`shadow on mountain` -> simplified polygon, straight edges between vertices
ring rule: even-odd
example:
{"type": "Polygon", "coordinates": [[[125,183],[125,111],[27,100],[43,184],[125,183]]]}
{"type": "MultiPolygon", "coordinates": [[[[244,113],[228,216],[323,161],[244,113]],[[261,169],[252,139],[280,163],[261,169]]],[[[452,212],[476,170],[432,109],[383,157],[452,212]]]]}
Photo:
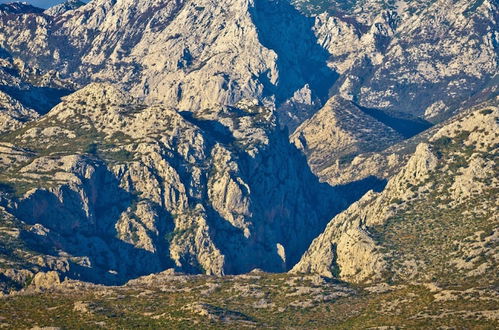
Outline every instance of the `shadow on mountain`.
{"type": "Polygon", "coordinates": [[[164,254],[164,258],[119,239],[116,226],[121,214],[136,202],[136,197],[120,188],[116,177],[101,166],[97,168],[96,172],[91,179],[85,179],[81,188],[87,194],[88,208],[84,204],[84,199],[79,192],[73,190],[67,185],[61,187],[57,195],[47,190],[39,190],[19,202],[17,208],[11,211],[15,216],[31,225],[40,224],[49,230],[36,233],[36,231],[23,232],[23,237],[30,250],[47,255],[56,257],[45,266],[49,269],[58,269],[66,277],[100,284],[113,285],[123,284],[129,280],[141,276],[161,271],[173,263],[168,259],[168,254],[164,254]],[[61,259],[64,255],[70,255],[65,264],[61,259]],[[104,190],[97,187],[107,187],[104,190]]]}
{"type": "Polygon", "coordinates": [[[10,3],[0,4],[0,13],[7,14],[15,15],[26,14],[34,13],[35,14],[42,14],[44,10],[44,9],[32,6],[26,2],[8,2],[10,3]]]}
{"type": "Polygon", "coordinates": [[[371,176],[357,181],[351,182],[347,184],[334,186],[342,197],[346,199],[347,205],[350,205],[357,201],[366,193],[370,190],[377,192],[383,191],[387,183],[387,179],[381,179],[375,176],[371,176]]]}
{"type": "Polygon", "coordinates": [[[303,15],[295,8],[286,1],[255,0],[250,12],[257,28],[260,42],[266,47],[273,50],[278,55],[277,64],[279,75],[279,79],[276,85],[271,84],[267,77],[259,77],[265,89],[265,95],[276,95],[277,106],[293,96],[294,92],[302,88],[307,83],[314,94],[324,103],[328,98],[329,90],[339,76],[327,66],[326,62],[329,57],[329,53],[317,43],[317,39],[312,29],[314,25],[314,19],[303,15]]]}
{"type": "MultiPolygon", "coordinates": [[[[215,143],[221,143],[231,151],[238,164],[238,170],[230,174],[234,182],[241,180],[247,185],[247,195],[250,199],[249,210],[251,215],[244,221],[250,221],[250,235],[245,235],[244,230],[230,222],[211,205],[208,198],[208,191],[204,193],[204,205],[211,238],[222,254],[226,256],[224,267],[225,274],[242,274],[258,268],[268,272],[287,272],[298,262],[313,240],[322,233],[331,219],[365,194],[369,190],[381,191],[386,184],[386,180],[381,180],[373,176],[345,185],[333,187],[326,183],[321,183],[311,170],[304,155],[290,142],[286,129],[275,129],[267,132],[269,141],[267,145],[260,147],[256,155],[249,155],[245,150],[236,148],[237,142],[229,128],[216,121],[194,118],[190,112],[181,112],[185,119],[204,130],[208,148],[212,148],[215,143]]],[[[186,255],[182,262],[182,271],[197,273],[202,270],[193,256],[186,255]]],[[[237,113],[236,109],[230,113],[237,113]]]]}
{"type": "Polygon", "coordinates": [[[56,105],[61,102],[61,98],[72,93],[73,91],[66,89],[61,89],[49,87],[42,87],[32,86],[27,89],[22,89],[11,86],[0,86],[0,90],[8,94],[20,102],[27,107],[33,109],[42,115],[47,113],[56,105]]]}
{"type": "Polygon", "coordinates": [[[209,137],[212,139],[208,139],[209,144],[208,147],[210,148],[217,142],[225,144],[232,144],[235,140],[232,133],[228,128],[224,126],[219,122],[215,120],[208,120],[195,118],[192,112],[186,111],[178,112],[185,120],[198,127],[205,132],[209,133],[209,137]]]}
{"type": "Polygon", "coordinates": [[[261,147],[256,155],[251,156],[242,150],[238,152],[234,150],[239,166],[238,176],[246,183],[251,194],[250,211],[251,215],[250,236],[245,237],[242,229],[233,226],[212,208],[208,209],[210,226],[218,229],[212,233],[215,244],[227,258],[224,271],[228,274],[237,274],[246,273],[256,268],[271,272],[284,272],[290,270],[299,260],[310,244],[325,228],[332,217],[347,206],[345,201],[335,188],[325,183],[320,183],[318,179],[311,171],[303,154],[290,143],[285,130],[276,130],[269,132],[269,145],[261,147]]]}
{"type": "Polygon", "coordinates": [[[4,48],[0,47],[0,58],[5,59],[7,59],[12,57],[10,53],[6,50],[4,48]]]}
{"type": "Polygon", "coordinates": [[[418,117],[413,117],[409,115],[400,113],[389,113],[381,110],[363,107],[358,104],[354,103],[355,106],[368,115],[372,117],[395,130],[405,138],[410,138],[433,126],[433,124],[425,120],[418,117]]]}

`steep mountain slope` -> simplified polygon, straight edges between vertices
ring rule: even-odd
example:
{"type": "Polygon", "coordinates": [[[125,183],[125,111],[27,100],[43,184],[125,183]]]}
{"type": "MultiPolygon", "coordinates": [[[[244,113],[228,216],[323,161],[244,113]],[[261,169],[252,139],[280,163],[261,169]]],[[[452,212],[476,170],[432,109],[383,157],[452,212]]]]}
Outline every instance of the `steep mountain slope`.
{"type": "Polygon", "coordinates": [[[471,3],[464,0],[454,3],[449,0],[384,2],[374,1],[352,2],[352,9],[328,12],[312,18],[305,17],[284,1],[256,0],[228,0],[222,5],[206,0],[146,2],[98,0],[56,17],[33,13],[17,16],[7,15],[1,19],[0,45],[33,66],[53,69],[83,84],[93,81],[111,81],[120,83],[135,96],[144,97],[151,102],[160,101],[174,108],[197,110],[217,105],[233,105],[242,99],[254,99],[281,107],[281,123],[292,130],[326,102],[329,89],[334,85],[332,93],[338,93],[364,107],[413,114],[437,121],[450,116],[459,105],[471,97],[481,100],[496,92],[497,51],[497,3],[488,0],[471,3]],[[342,75],[335,84],[337,76],[329,66],[342,75]]]}
{"type": "MultiPolygon", "coordinates": [[[[476,1],[472,5],[467,1],[450,2],[446,1],[354,1],[348,2],[320,1],[295,1],[296,5],[303,10],[316,16],[315,32],[319,43],[331,53],[329,63],[341,75],[330,92],[351,101],[353,105],[372,118],[373,123],[381,122],[394,129],[407,139],[431,127],[430,122],[441,123],[454,114],[497,95],[497,67],[499,51],[497,47],[497,3],[493,1],[476,1]],[[309,11],[315,6],[322,9],[309,11]]],[[[328,152],[316,152],[300,147],[306,154],[315,174],[323,181],[334,185],[351,183],[357,181],[373,182],[386,179],[393,175],[415,149],[414,142],[422,139],[417,137],[405,144],[396,139],[391,143],[375,143],[378,141],[362,141],[364,148],[336,157],[330,157],[328,152]],[[313,164],[324,164],[320,168],[313,164]]],[[[323,132],[318,128],[328,124],[308,122],[294,133],[294,142],[299,135],[306,141],[304,126],[309,125],[310,139],[327,136],[329,129],[323,132]]],[[[350,131],[357,132],[364,131],[367,125],[351,121],[350,131]]]]}
{"type": "Polygon", "coordinates": [[[0,134],[3,133],[20,128],[24,122],[37,118],[38,114],[33,110],[26,108],[19,102],[14,99],[4,92],[0,91],[0,134]]]}
{"type": "MultiPolygon", "coordinates": [[[[326,65],[328,53],[318,45],[312,30],[313,20],[302,15],[285,1],[253,0],[225,0],[222,4],[211,0],[181,1],[123,1],[97,0],[56,18],[33,14],[16,17],[6,17],[1,21],[0,45],[32,65],[55,69],[63,75],[81,83],[104,80],[120,83],[135,96],[162,102],[168,106],[193,111],[217,105],[233,105],[242,99],[257,99],[261,102],[280,105],[304,88],[312,93],[312,98],[305,107],[327,99],[328,91],[336,76],[326,65]]],[[[301,99],[289,102],[297,103],[301,99]]]]}
{"type": "MultiPolygon", "coordinates": [[[[19,257],[41,269],[55,269],[71,277],[107,283],[114,283],[174,266],[186,272],[217,274],[247,272],[257,267],[271,271],[285,271],[294,265],[311,242],[323,229],[328,219],[343,206],[344,202],[331,186],[319,183],[298,151],[289,144],[287,135],[276,127],[272,112],[252,104],[240,104],[238,109],[214,109],[196,113],[179,113],[160,106],[146,106],[107,84],[92,84],[67,97],[49,113],[18,130],[1,137],[1,205],[22,224],[21,240],[26,239],[35,255],[19,257]]],[[[10,250],[3,256],[9,265],[9,255],[18,255],[10,250]]]]}
{"type": "Polygon", "coordinates": [[[44,11],[44,14],[52,16],[55,16],[60,15],[70,10],[74,10],[86,4],[84,2],[77,0],[69,0],[69,1],[61,3],[57,5],[51,7],[44,11]]]}
{"type": "Polygon", "coordinates": [[[498,175],[497,160],[499,111],[496,105],[486,106],[457,117],[453,122],[441,128],[430,138],[428,143],[421,143],[405,167],[389,181],[384,191],[380,193],[370,192],[332,220],[323,234],[316,239],[298,264],[293,268],[293,272],[316,272],[320,274],[357,282],[379,280],[407,281],[411,280],[430,281],[447,284],[484,281],[497,284],[498,229],[497,206],[498,175]]]}
{"type": "Polygon", "coordinates": [[[0,47],[0,92],[5,95],[0,102],[0,106],[10,111],[14,111],[24,113],[23,115],[18,115],[12,114],[13,117],[19,118],[23,117],[26,120],[33,116],[26,115],[26,113],[33,110],[40,114],[44,114],[59,102],[61,97],[69,94],[75,88],[74,84],[69,81],[63,79],[54,71],[41,70],[38,68],[31,67],[18,58],[13,58],[11,54],[0,47]],[[25,110],[19,110],[21,106],[28,109],[25,110]],[[18,110],[11,110],[14,108],[18,110]]]}
{"type": "MultiPolygon", "coordinates": [[[[348,185],[355,182],[359,183],[364,182],[383,181],[387,180],[396,174],[407,162],[410,157],[415,151],[418,144],[423,142],[427,142],[438,130],[454,121],[456,117],[452,117],[432,126],[418,134],[387,147],[379,147],[375,140],[369,140],[363,141],[364,146],[363,150],[358,150],[347,157],[341,157],[335,161],[330,162],[330,165],[320,170],[315,169],[314,172],[321,180],[335,186],[342,185],[348,185]],[[374,152],[370,150],[381,150],[381,151],[374,152]]],[[[408,118],[396,118],[388,116],[396,123],[402,123],[402,125],[393,125],[399,132],[403,132],[405,127],[413,126],[418,130],[429,123],[420,119],[408,118]]],[[[477,110],[485,106],[495,106],[495,101],[493,99],[471,107],[463,107],[457,110],[458,113],[477,110]]],[[[319,159],[328,159],[329,155],[326,153],[316,153],[313,155],[319,159]]],[[[365,114],[372,115],[372,112],[369,111],[365,114]]],[[[384,121],[391,125],[393,122],[384,121]]],[[[353,125],[350,129],[354,129],[353,125]]],[[[308,153],[311,151],[304,151],[308,153]]]]}
{"type": "Polygon", "coordinates": [[[0,4],[0,14],[1,16],[5,16],[21,14],[25,14],[32,13],[39,14],[43,12],[43,9],[29,5],[28,3],[18,2],[12,2],[10,3],[4,3],[0,4]]]}

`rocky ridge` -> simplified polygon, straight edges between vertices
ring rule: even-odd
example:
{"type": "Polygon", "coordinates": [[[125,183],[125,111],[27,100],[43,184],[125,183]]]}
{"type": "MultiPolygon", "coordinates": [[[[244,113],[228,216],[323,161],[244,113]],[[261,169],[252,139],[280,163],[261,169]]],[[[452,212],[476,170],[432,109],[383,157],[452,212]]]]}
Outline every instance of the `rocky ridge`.
{"type": "MultiPolygon", "coordinates": [[[[11,121],[17,119],[17,122],[26,122],[36,118],[36,113],[41,114],[45,114],[54,106],[60,102],[61,97],[70,93],[75,87],[73,83],[60,77],[55,71],[48,71],[42,70],[37,67],[31,67],[19,58],[14,58],[5,49],[0,48],[0,91],[2,94],[2,104],[4,116],[9,116],[11,121]]],[[[19,127],[19,124],[11,126],[10,130],[19,127]]],[[[7,126],[5,124],[3,130],[6,130],[7,126]]]]}
{"type": "Polygon", "coordinates": [[[342,76],[333,89],[346,98],[354,101],[364,107],[393,111],[401,111],[436,121],[447,118],[463,103],[473,99],[484,100],[497,92],[497,85],[494,81],[497,70],[497,3],[493,1],[456,1],[440,0],[435,2],[403,1],[406,5],[382,12],[369,23],[367,33],[359,33],[355,23],[351,23],[351,18],[341,20],[335,17],[322,17],[322,22],[316,27],[321,44],[332,53],[338,64],[335,68],[342,76]],[[345,44],[338,44],[343,40],[354,40],[345,44]]]}
{"type": "Polygon", "coordinates": [[[367,152],[379,152],[404,139],[402,135],[390,127],[370,116],[350,102],[336,95],[329,100],[323,108],[299,126],[290,138],[293,143],[306,155],[311,168],[319,177],[323,178],[322,171],[337,162],[342,163],[350,162],[352,158],[359,154],[367,152]]]}
{"type": "Polygon", "coordinates": [[[497,267],[497,204],[497,183],[498,110],[496,105],[485,106],[458,117],[450,123],[442,127],[425,143],[421,143],[402,170],[391,179],[382,193],[370,192],[331,221],[323,234],[316,239],[298,264],[293,268],[293,272],[315,272],[323,275],[356,282],[380,280],[437,280],[445,283],[461,281],[462,277],[472,279],[488,274],[488,282],[498,280],[492,274],[497,267]]]}
{"type": "Polygon", "coordinates": [[[63,14],[68,11],[77,9],[78,8],[86,4],[84,2],[77,0],[69,0],[69,1],[61,3],[57,5],[51,7],[44,11],[44,14],[52,16],[57,16],[63,14]]]}
{"type": "Polygon", "coordinates": [[[313,20],[305,17],[284,1],[249,0],[227,0],[223,6],[208,0],[148,2],[144,1],[121,1],[97,0],[55,18],[47,15],[27,14],[14,21],[7,17],[1,22],[4,28],[0,38],[0,44],[13,54],[33,65],[56,69],[63,76],[84,84],[93,81],[109,81],[119,83],[137,97],[144,97],[150,102],[160,101],[171,107],[191,111],[222,105],[234,105],[242,99],[256,99],[263,104],[281,104],[288,100],[293,105],[306,100],[306,108],[327,98],[327,88],[334,82],[335,73],[326,66],[327,52],[318,45],[312,30],[313,20]],[[292,100],[294,93],[303,89],[308,89],[312,99],[300,98],[292,100]],[[310,68],[319,68],[311,73],[310,68]],[[59,40],[64,40],[63,48],[59,40]]]}
{"type": "Polygon", "coordinates": [[[0,91],[0,133],[3,133],[20,128],[23,124],[25,122],[36,119],[39,115],[34,110],[26,108],[22,104],[5,93],[0,91]]]}
{"type": "Polygon", "coordinates": [[[160,101],[173,108],[193,111],[220,105],[234,105],[242,99],[255,99],[268,106],[278,106],[282,124],[290,128],[290,133],[324,103],[330,94],[338,94],[364,107],[408,114],[437,121],[447,118],[465,101],[471,99],[476,103],[489,97],[497,88],[494,79],[497,68],[497,4],[493,1],[477,1],[470,5],[469,1],[403,1],[393,2],[365,1],[353,2],[350,9],[338,11],[332,10],[310,17],[302,15],[285,1],[254,0],[229,0],[222,6],[203,0],[191,2],[176,1],[148,2],[98,0],[56,17],[33,13],[22,15],[16,21],[12,16],[3,17],[0,45],[11,53],[35,67],[44,67],[57,70],[63,76],[84,84],[94,80],[119,82],[136,97],[145,97],[148,102],[160,101]],[[458,45],[465,45],[466,52],[461,51],[458,45]],[[61,47],[61,39],[67,46],[61,47]]]}

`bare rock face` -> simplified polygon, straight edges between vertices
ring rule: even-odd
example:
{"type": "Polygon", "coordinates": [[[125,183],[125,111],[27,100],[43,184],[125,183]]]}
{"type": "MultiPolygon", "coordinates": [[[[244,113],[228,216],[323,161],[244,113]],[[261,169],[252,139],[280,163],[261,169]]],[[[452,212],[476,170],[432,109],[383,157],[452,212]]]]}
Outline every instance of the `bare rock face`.
{"type": "MultiPolygon", "coordinates": [[[[480,247],[484,255],[493,254],[497,247],[491,243],[484,249],[484,242],[491,240],[498,226],[496,189],[498,184],[497,171],[493,160],[499,139],[497,121],[499,112],[496,105],[484,105],[457,117],[441,128],[430,138],[428,143],[421,143],[402,170],[389,181],[384,191],[380,193],[370,192],[332,220],[324,232],[311,245],[298,264],[293,268],[292,272],[311,272],[355,282],[372,281],[378,279],[428,280],[434,277],[444,281],[452,281],[463,275],[471,277],[491,271],[496,266],[496,260],[475,259],[474,269],[481,263],[482,272],[467,272],[471,267],[464,264],[462,257],[456,251],[470,251],[471,245],[480,247]],[[442,264],[447,271],[445,275],[440,273],[442,264]]],[[[495,275],[489,281],[494,281],[495,275]]]]}
{"type": "Polygon", "coordinates": [[[77,0],[69,0],[67,1],[51,7],[43,12],[44,14],[52,16],[56,16],[61,15],[68,11],[77,9],[78,8],[86,4],[84,2],[77,0]]]}
{"type": "Polygon", "coordinates": [[[318,1],[294,0],[293,4],[303,12],[316,18],[314,30],[320,43],[331,55],[329,65],[341,74],[332,91],[364,107],[396,112],[404,112],[436,122],[448,118],[463,105],[477,104],[491,97],[498,88],[494,79],[497,68],[497,1],[421,1],[417,0],[391,1],[318,1]],[[458,45],[465,45],[465,51],[460,51],[458,45]]]}
{"type": "Polygon", "coordinates": [[[5,93],[0,91],[0,133],[5,133],[20,128],[23,124],[25,122],[36,119],[39,115],[34,110],[26,108],[22,104],[5,93]]]}
{"type": "Polygon", "coordinates": [[[24,269],[5,268],[0,270],[0,297],[4,294],[8,294],[13,291],[19,290],[25,287],[30,284],[30,280],[33,278],[34,274],[30,270],[24,269]]]}
{"type": "Polygon", "coordinates": [[[315,239],[298,264],[291,271],[295,273],[316,273],[328,277],[340,278],[347,281],[358,282],[369,280],[379,280],[382,273],[385,269],[386,265],[383,255],[377,251],[376,243],[368,232],[363,219],[367,210],[366,206],[374,201],[374,193],[367,194],[360,200],[334,218],[328,225],[324,233],[315,239]]]}
{"type": "Polygon", "coordinates": [[[317,33],[322,45],[334,55],[337,70],[343,74],[336,84],[335,90],[346,98],[352,99],[362,106],[390,111],[401,111],[437,121],[450,116],[460,104],[467,101],[476,90],[478,99],[485,99],[497,91],[497,84],[492,81],[497,70],[497,39],[496,30],[498,15],[497,3],[493,1],[483,1],[477,2],[440,0],[438,1],[402,1],[392,2],[391,10],[382,9],[381,5],[377,4],[378,9],[373,11],[365,10],[377,1],[369,1],[364,10],[360,9],[360,1],[355,9],[346,12],[343,17],[318,16],[317,33]],[[363,18],[361,13],[376,16],[363,18]],[[458,45],[464,45],[465,52],[458,45]]]}
{"type": "Polygon", "coordinates": [[[0,115],[2,119],[0,133],[16,129],[22,126],[23,123],[38,118],[37,114],[44,114],[50,110],[55,105],[60,102],[60,97],[67,95],[74,86],[68,81],[61,79],[55,71],[45,70],[41,70],[37,67],[31,67],[25,62],[18,58],[13,57],[11,54],[0,47],[0,115]]]}
{"type": "Polygon", "coordinates": [[[56,286],[60,285],[61,281],[58,273],[54,271],[51,271],[46,273],[42,272],[36,274],[33,279],[31,283],[31,286],[36,290],[44,290],[52,288],[56,286]]]}
{"type": "Polygon", "coordinates": [[[278,129],[271,110],[251,104],[240,103],[238,110],[219,108],[196,113],[176,112],[162,106],[147,106],[109,84],[92,84],[67,97],[48,114],[6,137],[19,147],[2,142],[13,157],[7,157],[0,178],[4,184],[2,205],[30,230],[29,238],[42,258],[31,256],[28,260],[43,269],[53,269],[57,263],[57,270],[72,278],[108,283],[122,282],[131,278],[174,267],[184,272],[214,274],[241,273],[260,268],[270,271],[285,271],[297,262],[312,240],[324,228],[326,220],[343,206],[343,201],[331,187],[319,183],[298,151],[289,144],[287,135],[278,129]],[[47,255],[55,254],[58,261],[55,265],[45,261],[47,255]]]}
{"type": "MultiPolygon", "coordinates": [[[[314,18],[305,17],[285,1],[255,0],[228,0],[221,5],[208,0],[147,2],[98,0],[53,17],[30,11],[2,17],[1,46],[30,65],[57,70],[63,76],[84,84],[93,81],[109,81],[120,83],[135,96],[144,97],[151,102],[160,101],[171,107],[193,111],[220,105],[233,105],[244,99],[256,99],[261,103],[279,107],[280,122],[292,130],[324,104],[332,91],[365,107],[405,113],[438,121],[449,116],[464,101],[477,92],[477,99],[487,98],[495,89],[493,74],[497,69],[497,38],[493,28],[497,25],[497,4],[491,0],[473,4],[465,0],[454,3],[449,0],[429,1],[400,1],[387,4],[377,1],[357,2],[349,8],[329,3],[307,12],[322,13],[314,18]],[[456,44],[466,45],[466,52],[460,51],[456,44]],[[337,82],[335,71],[342,75],[337,82]]],[[[314,5],[306,1],[299,1],[294,4],[303,9],[314,5]]]]}
{"type": "MultiPolygon", "coordinates": [[[[256,268],[271,272],[311,272],[355,282],[440,276],[437,264],[445,264],[463,276],[474,276],[469,261],[478,262],[483,275],[496,265],[476,257],[470,245],[489,257],[496,234],[496,218],[492,217],[497,168],[494,162],[497,134],[497,16],[497,1],[436,0],[398,1],[293,1],[275,0],[95,0],[84,5],[74,1],[44,11],[25,4],[0,4],[0,235],[5,247],[0,248],[1,275],[23,287],[27,274],[55,271],[70,278],[112,284],[171,268],[183,272],[216,275],[244,273],[256,268]],[[371,180],[387,188],[381,192],[371,192],[340,214],[336,214],[365,191],[354,185],[371,180]],[[478,110],[462,110],[485,100],[492,101],[478,110]],[[429,120],[441,125],[414,137],[431,126],[429,120]],[[475,245],[457,244],[468,237],[475,245]]],[[[40,275],[40,287],[54,279],[40,275]]]]}

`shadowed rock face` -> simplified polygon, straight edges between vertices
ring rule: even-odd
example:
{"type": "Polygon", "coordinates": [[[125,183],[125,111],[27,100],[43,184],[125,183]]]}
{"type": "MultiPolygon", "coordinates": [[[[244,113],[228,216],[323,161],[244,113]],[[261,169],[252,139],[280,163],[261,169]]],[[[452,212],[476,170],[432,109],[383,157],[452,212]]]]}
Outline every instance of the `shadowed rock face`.
{"type": "Polygon", "coordinates": [[[18,2],[13,2],[11,3],[1,3],[0,6],[0,15],[5,16],[11,15],[26,14],[41,14],[43,11],[43,9],[32,6],[26,3],[18,2]]]}
{"type": "Polygon", "coordinates": [[[31,67],[18,58],[14,57],[4,49],[0,47],[0,78],[1,82],[0,87],[1,100],[0,105],[1,108],[0,113],[4,120],[0,129],[0,133],[13,130],[19,128],[22,123],[29,121],[37,117],[36,113],[40,114],[44,114],[61,101],[61,97],[68,95],[74,87],[72,84],[61,79],[55,71],[49,71],[31,67]]]}
{"type": "Polygon", "coordinates": [[[296,263],[314,238],[322,232],[327,221],[345,205],[345,200],[329,185],[320,183],[310,171],[302,154],[289,143],[287,134],[277,127],[272,112],[263,107],[244,107],[182,114],[160,107],[147,107],[108,84],[93,84],[67,97],[47,115],[5,138],[36,153],[15,152],[4,142],[10,158],[17,157],[8,167],[4,165],[2,178],[12,189],[3,189],[6,199],[2,204],[8,211],[29,226],[25,236],[30,248],[42,257],[27,257],[26,261],[48,269],[56,269],[71,277],[102,283],[120,283],[131,278],[173,267],[189,273],[227,274],[244,273],[256,268],[274,272],[287,271],[296,263]]]}
{"type": "MultiPolygon", "coordinates": [[[[263,46],[274,51],[277,56],[276,64],[279,76],[275,84],[265,86],[264,93],[268,95],[275,95],[277,106],[281,106],[287,101],[293,98],[294,94],[305,86],[311,91],[311,101],[315,101],[319,104],[326,102],[329,97],[329,90],[337,77],[336,73],[326,65],[330,54],[317,43],[317,38],[313,33],[314,19],[305,17],[286,1],[256,0],[250,11],[252,18],[257,30],[259,40],[263,46]]],[[[283,113],[285,109],[281,109],[281,121],[285,122],[289,121],[288,117],[294,115],[283,113]]],[[[291,103],[300,103],[299,100],[293,99],[291,103]]]]}

